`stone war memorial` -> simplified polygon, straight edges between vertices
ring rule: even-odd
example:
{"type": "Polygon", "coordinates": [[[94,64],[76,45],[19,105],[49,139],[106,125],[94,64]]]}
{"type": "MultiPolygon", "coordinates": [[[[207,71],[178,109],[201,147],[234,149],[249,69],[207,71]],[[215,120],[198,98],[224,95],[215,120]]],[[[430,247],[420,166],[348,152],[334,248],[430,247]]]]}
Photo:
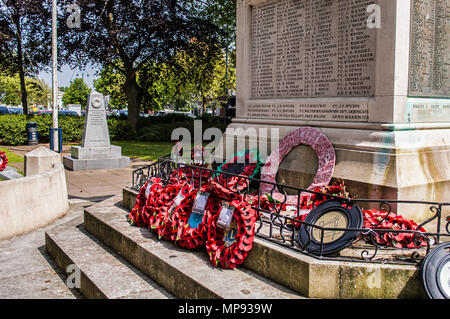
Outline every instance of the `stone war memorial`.
{"type": "MultiPolygon", "coordinates": [[[[243,129],[248,136],[227,136],[237,141],[258,142],[259,148],[275,149],[281,139],[297,128],[306,126],[316,128],[330,140],[336,151],[336,164],[332,178],[344,179],[348,187],[358,193],[359,198],[450,202],[450,0],[356,0],[352,1],[324,0],[309,1],[305,0],[237,0],[237,115],[229,129],[243,129]],[[277,136],[266,136],[272,129],[279,129],[277,136]],[[251,136],[252,128],[259,136],[251,136]]],[[[276,182],[306,189],[317,169],[317,156],[310,147],[300,146],[291,151],[280,165],[276,182]]],[[[423,221],[433,214],[428,207],[411,209],[405,204],[399,204],[398,209],[407,216],[418,221],[423,221]]],[[[450,209],[444,207],[444,215],[448,215],[450,209]]]]}
{"type": "Polygon", "coordinates": [[[106,112],[104,99],[102,94],[94,92],[89,95],[86,108],[86,117],[83,134],[82,142],[81,146],[72,147],[71,152],[71,156],[64,157],[64,166],[68,169],[73,171],[86,170],[109,169],[118,168],[127,168],[130,164],[130,159],[121,155],[121,147],[117,146],[111,145],[106,117],[106,112]]]}
{"type": "MultiPolygon", "coordinates": [[[[255,299],[367,299],[419,298],[450,299],[450,196],[450,0],[237,0],[237,73],[236,116],[225,132],[207,146],[185,144],[187,137],[177,142],[169,154],[132,171],[132,186],[123,188],[123,192],[85,209],[83,217],[46,232],[46,250],[62,270],[74,264],[81,270],[80,292],[88,298],[108,298],[255,299]],[[117,254],[136,269],[131,269],[111,253],[117,254]],[[104,249],[93,243],[94,239],[108,248],[104,249]],[[209,147],[218,141],[213,155],[209,147]]],[[[75,169],[101,168],[120,160],[120,149],[110,147],[102,96],[96,93],[89,96],[83,144],[72,149],[72,156],[64,159],[66,166],[75,169]]],[[[186,307],[178,308],[178,314],[190,312],[186,307]]],[[[214,136],[214,130],[206,131],[203,136],[214,136]]]]}

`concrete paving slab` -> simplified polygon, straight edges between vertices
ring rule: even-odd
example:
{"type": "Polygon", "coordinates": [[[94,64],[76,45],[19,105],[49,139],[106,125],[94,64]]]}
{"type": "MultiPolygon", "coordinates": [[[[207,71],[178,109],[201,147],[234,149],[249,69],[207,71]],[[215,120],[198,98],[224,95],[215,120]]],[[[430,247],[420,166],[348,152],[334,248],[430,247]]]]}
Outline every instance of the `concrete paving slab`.
{"type": "Polygon", "coordinates": [[[58,275],[53,270],[44,270],[44,271],[25,274],[0,279],[0,299],[75,299],[76,297],[67,287],[58,275]]]}

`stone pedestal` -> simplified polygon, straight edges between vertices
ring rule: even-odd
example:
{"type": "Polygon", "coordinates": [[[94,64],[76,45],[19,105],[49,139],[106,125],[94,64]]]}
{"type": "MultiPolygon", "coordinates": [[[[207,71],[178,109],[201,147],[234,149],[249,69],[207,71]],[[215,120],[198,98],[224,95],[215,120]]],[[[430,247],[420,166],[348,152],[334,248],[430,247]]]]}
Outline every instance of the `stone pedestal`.
{"type": "MultiPolygon", "coordinates": [[[[343,178],[351,191],[358,194],[360,198],[414,200],[440,202],[450,202],[450,42],[446,40],[450,31],[449,13],[446,9],[450,4],[450,0],[428,1],[415,0],[303,1],[237,0],[237,115],[224,138],[235,139],[235,148],[239,140],[269,151],[278,145],[279,140],[298,127],[309,126],[319,128],[333,143],[337,156],[334,178],[343,178]]],[[[419,222],[426,220],[432,213],[427,206],[397,205],[398,212],[419,222]]],[[[311,161],[311,165],[299,164],[297,174],[306,174],[308,179],[316,164],[309,150],[303,156],[297,159],[300,163],[305,158],[311,161]]],[[[280,172],[280,178],[296,168],[291,159],[280,172]]],[[[225,157],[225,142],[215,154],[219,161],[225,157]]],[[[443,216],[449,215],[450,208],[444,208],[443,216]]]]}
{"type": "Polygon", "coordinates": [[[41,146],[26,154],[25,155],[25,159],[24,163],[25,169],[25,176],[29,176],[39,174],[45,171],[49,170],[53,168],[56,163],[61,163],[61,159],[59,154],[47,148],[41,146]]]}
{"type": "Polygon", "coordinates": [[[109,133],[106,118],[106,113],[103,96],[98,93],[90,93],[87,104],[86,118],[81,146],[72,147],[71,152],[71,156],[64,157],[64,165],[67,169],[75,171],[82,170],[95,170],[102,169],[125,168],[129,167],[130,163],[130,159],[121,155],[121,147],[110,145],[109,133]]]}

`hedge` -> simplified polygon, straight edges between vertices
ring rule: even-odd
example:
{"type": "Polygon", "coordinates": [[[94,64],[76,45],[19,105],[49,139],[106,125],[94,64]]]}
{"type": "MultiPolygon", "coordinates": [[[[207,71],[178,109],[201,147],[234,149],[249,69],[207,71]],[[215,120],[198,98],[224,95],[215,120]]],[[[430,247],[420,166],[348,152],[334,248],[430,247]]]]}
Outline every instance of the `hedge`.
{"type": "MultiPolygon", "coordinates": [[[[107,118],[108,127],[111,140],[119,141],[123,140],[156,141],[171,141],[171,134],[174,129],[182,127],[189,129],[192,135],[194,134],[194,120],[186,116],[177,114],[160,117],[154,117],[140,118],[137,124],[137,131],[131,127],[126,118],[114,117],[107,118]]],[[[50,136],[50,129],[52,126],[52,115],[33,115],[11,114],[9,115],[0,115],[0,139],[2,144],[11,145],[19,145],[26,144],[28,139],[25,125],[29,122],[36,122],[38,126],[39,142],[49,142],[50,136]]],[[[58,123],[63,132],[63,143],[75,143],[81,141],[82,137],[85,118],[80,116],[59,116],[58,123]]],[[[211,127],[218,127],[223,133],[231,121],[228,118],[204,116],[197,119],[202,121],[203,131],[211,127]]]]}

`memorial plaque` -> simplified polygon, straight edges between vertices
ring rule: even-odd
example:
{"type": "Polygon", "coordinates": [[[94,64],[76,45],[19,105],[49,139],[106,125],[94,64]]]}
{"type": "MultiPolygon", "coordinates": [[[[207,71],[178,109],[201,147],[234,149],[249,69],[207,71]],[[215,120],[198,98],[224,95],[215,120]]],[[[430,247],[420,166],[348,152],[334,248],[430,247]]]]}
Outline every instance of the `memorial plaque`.
{"type": "Polygon", "coordinates": [[[412,0],[411,27],[410,65],[409,76],[409,95],[417,97],[433,97],[437,98],[450,96],[450,0],[412,0]]]}
{"type": "Polygon", "coordinates": [[[371,0],[355,0],[349,1],[327,0],[282,0],[254,6],[251,11],[251,97],[255,99],[268,98],[344,97],[367,97],[374,96],[375,90],[376,33],[367,26],[367,7],[375,2],[371,0]]]}

